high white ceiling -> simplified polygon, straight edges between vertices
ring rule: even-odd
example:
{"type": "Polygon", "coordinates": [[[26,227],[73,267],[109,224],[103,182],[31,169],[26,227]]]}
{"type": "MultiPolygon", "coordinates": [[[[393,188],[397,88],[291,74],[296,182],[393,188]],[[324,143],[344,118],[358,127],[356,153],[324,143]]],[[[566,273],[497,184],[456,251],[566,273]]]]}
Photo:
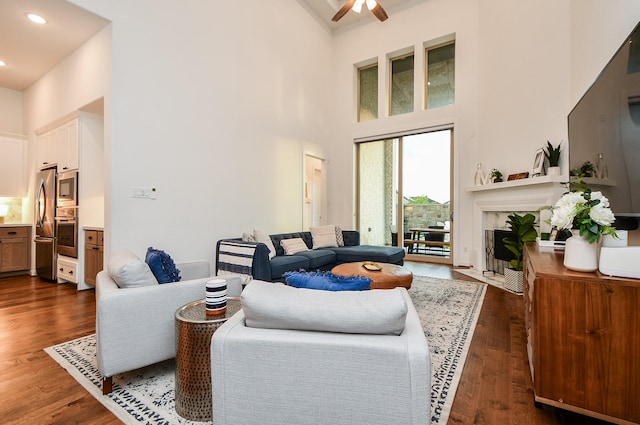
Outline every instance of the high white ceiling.
{"type": "MultiPolygon", "coordinates": [[[[8,64],[0,69],[0,87],[21,91],[25,90],[107,25],[108,21],[64,0],[0,0],[0,59],[8,64]],[[43,25],[36,25],[26,18],[26,13],[37,13],[49,21],[43,25]]],[[[344,31],[373,22],[381,22],[364,6],[360,14],[350,11],[337,23],[330,20],[347,0],[297,0],[301,5],[320,22],[332,31],[344,31]]],[[[394,20],[394,13],[429,0],[378,0],[389,16],[389,20],[394,20]]]]}
{"type": "MultiPolygon", "coordinates": [[[[358,26],[374,22],[380,22],[364,5],[360,14],[351,10],[336,23],[331,21],[332,18],[340,8],[344,5],[347,0],[297,0],[313,15],[322,23],[333,31],[340,31],[352,29],[358,26]]],[[[379,4],[383,7],[389,16],[388,20],[392,20],[394,13],[414,6],[429,0],[377,0],[379,4]]],[[[380,25],[384,25],[383,21],[380,25]]]]}
{"type": "Polygon", "coordinates": [[[21,91],[26,89],[77,49],[110,22],[63,0],[0,0],[0,59],[8,64],[0,69],[0,87],[21,91]],[[42,25],[34,24],[26,18],[26,13],[35,13],[45,18],[48,22],[42,25]]]}

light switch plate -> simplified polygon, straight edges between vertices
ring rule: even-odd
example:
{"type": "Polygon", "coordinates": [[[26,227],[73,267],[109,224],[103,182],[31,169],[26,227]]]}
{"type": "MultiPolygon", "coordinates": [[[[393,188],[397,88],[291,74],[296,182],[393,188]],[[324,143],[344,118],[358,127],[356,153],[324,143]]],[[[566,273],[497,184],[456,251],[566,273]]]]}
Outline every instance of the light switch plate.
{"type": "Polygon", "coordinates": [[[157,196],[157,192],[155,187],[133,187],[132,190],[132,198],[150,199],[155,200],[157,196]]]}

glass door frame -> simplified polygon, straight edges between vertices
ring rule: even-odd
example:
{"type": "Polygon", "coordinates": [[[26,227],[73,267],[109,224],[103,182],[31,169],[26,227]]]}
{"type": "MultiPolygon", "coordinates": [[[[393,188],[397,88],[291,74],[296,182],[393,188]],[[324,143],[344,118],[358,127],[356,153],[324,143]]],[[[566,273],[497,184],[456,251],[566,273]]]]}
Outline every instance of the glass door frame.
{"type": "Polygon", "coordinates": [[[398,134],[391,136],[373,137],[356,141],[356,159],[355,163],[356,175],[356,200],[355,204],[356,214],[356,228],[362,231],[360,222],[361,214],[360,208],[361,200],[361,195],[360,191],[361,185],[361,171],[360,144],[363,143],[398,139],[398,165],[397,176],[398,186],[396,204],[397,230],[398,236],[396,246],[400,247],[404,247],[404,214],[403,191],[403,138],[408,136],[443,131],[450,131],[450,150],[449,157],[450,165],[449,169],[450,175],[450,184],[449,219],[450,223],[449,232],[449,256],[443,257],[433,255],[415,254],[406,254],[404,259],[409,261],[447,264],[452,265],[454,252],[454,229],[453,220],[455,208],[453,199],[454,189],[454,125],[445,125],[431,128],[427,128],[398,134]]]}

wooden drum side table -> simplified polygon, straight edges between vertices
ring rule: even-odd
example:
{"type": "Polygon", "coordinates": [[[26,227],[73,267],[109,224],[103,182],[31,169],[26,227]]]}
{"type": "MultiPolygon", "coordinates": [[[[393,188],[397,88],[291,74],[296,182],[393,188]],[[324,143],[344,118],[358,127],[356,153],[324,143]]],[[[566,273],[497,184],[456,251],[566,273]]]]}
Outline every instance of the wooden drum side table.
{"type": "Polygon", "coordinates": [[[212,421],[211,365],[210,358],[210,348],[212,335],[223,323],[241,309],[241,303],[239,298],[230,297],[227,302],[227,311],[223,314],[211,316],[206,314],[205,300],[194,301],[178,309],[175,314],[176,338],[175,400],[175,409],[180,416],[193,421],[212,421]]]}
{"type": "Polygon", "coordinates": [[[391,289],[398,287],[410,288],[413,280],[413,275],[411,271],[404,267],[387,263],[376,263],[381,267],[381,271],[371,271],[364,268],[364,262],[353,262],[351,263],[344,263],[334,267],[331,272],[337,275],[350,276],[364,276],[372,279],[371,289],[391,289]]]}

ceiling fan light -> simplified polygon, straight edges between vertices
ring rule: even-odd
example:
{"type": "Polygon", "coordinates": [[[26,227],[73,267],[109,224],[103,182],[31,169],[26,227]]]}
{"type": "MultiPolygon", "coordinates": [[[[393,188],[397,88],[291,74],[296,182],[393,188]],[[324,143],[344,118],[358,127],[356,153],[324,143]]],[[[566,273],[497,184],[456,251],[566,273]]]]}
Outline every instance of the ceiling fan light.
{"type": "Polygon", "coordinates": [[[356,0],[352,8],[353,11],[357,13],[360,13],[362,9],[363,3],[364,5],[365,0],[356,0]]]}
{"type": "Polygon", "coordinates": [[[368,9],[370,10],[374,9],[377,5],[377,4],[376,0],[366,0],[366,4],[368,9]]]}

